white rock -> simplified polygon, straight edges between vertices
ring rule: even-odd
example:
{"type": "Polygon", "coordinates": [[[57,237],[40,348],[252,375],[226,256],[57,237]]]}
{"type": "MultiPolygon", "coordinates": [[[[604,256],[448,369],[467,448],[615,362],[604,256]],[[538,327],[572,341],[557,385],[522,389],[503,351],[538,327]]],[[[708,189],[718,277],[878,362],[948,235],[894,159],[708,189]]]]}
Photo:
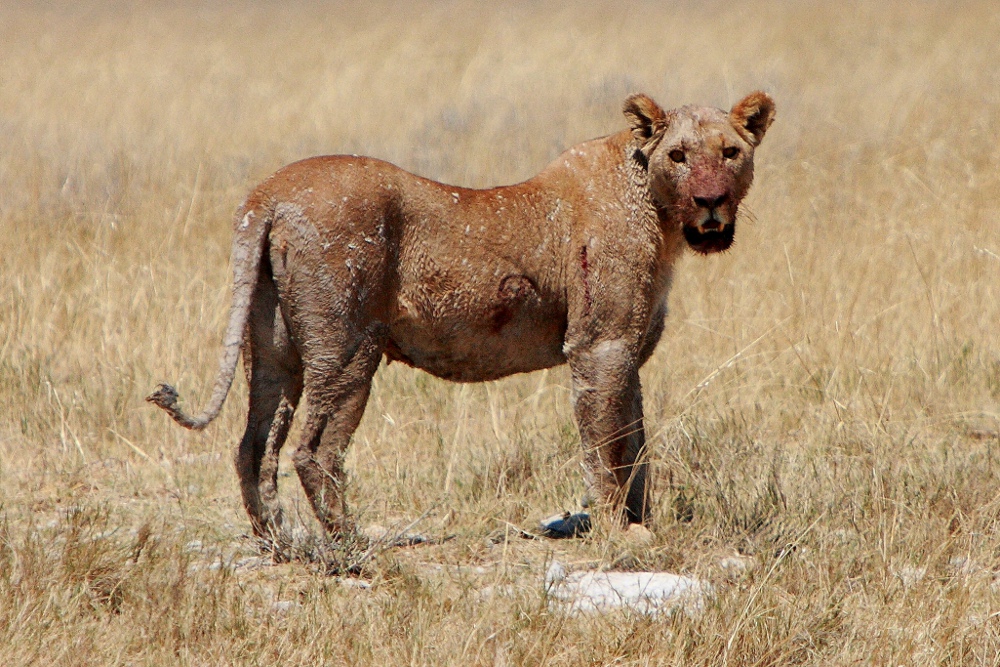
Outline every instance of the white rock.
{"type": "Polygon", "coordinates": [[[904,566],[892,572],[901,582],[904,588],[908,589],[921,582],[926,577],[927,571],[925,567],[920,567],[904,566]]]}
{"type": "Polygon", "coordinates": [[[274,613],[283,614],[293,609],[301,607],[299,603],[288,601],[278,601],[273,603],[271,608],[274,613]]]}
{"type": "Polygon", "coordinates": [[[564,581],[567,576],[567,571],[564,565],[560,562],[554,560],[548,568],[545,577],[546,588],[549,588],[564,581]]]}
{"type": "Polygon", "coordinates": [[[713,590],[707,582],[666,572],[602,572],[586,571],[567,573],[565,566],[558,562],[553,562],[548,569],[545,579],[551,605],[563,608],[571,613],[603,613],[618,609],[627,609],[651,616],[668,614],[680,608],[689,613],[700,611],[713,590]]]}
{"type": "Polygon", "coordinates": [[[949,570],[951,575],[956,577],[972,575],[979,571],[979,567],[971,558],[964,556],[956,556],[949,560],[949,570]]]}

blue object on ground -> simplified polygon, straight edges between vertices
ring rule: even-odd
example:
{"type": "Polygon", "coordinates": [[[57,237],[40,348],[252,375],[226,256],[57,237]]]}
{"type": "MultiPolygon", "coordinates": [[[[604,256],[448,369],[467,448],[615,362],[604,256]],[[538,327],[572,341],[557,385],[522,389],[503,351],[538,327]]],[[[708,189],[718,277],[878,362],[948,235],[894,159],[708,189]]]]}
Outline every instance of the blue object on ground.
{"type": "Polygon", "coordinates": [[[556,539],[576,537],[588,533],[592,527],[589,514],[585,512],[572,513],[564,512],[542,520],[540,526],[540,534],[545,537],[556,539]]]}

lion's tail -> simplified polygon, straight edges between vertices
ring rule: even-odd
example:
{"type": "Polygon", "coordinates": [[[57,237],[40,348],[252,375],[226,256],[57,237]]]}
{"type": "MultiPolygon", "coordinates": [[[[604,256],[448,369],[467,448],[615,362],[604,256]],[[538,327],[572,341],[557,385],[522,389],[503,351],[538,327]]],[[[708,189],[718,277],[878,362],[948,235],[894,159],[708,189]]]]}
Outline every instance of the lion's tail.
{"type": "Polygon", "coordinates": [[[176,422],[189,429],[202,430],[217,417],[224,403],[234,378],[238,359],[243,342],[249,312],[258,278],[266,240],[271,227],[272,215],[270,209],[248,202],[238,211],[230,262],[234,272],[233,295],[228,325],[224,337],[218,372],[211,398],[202,412],[196,416],[187,415],[179,406],[177,391],[169,384],[160,384],[146,400],[167,411],[176,422]]]}

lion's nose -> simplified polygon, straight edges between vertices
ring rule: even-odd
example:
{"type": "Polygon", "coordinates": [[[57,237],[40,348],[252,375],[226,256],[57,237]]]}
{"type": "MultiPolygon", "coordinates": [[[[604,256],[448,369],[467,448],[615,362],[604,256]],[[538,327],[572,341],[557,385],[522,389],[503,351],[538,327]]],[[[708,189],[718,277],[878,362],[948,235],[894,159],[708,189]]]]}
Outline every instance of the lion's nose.
{"type": "Polygon", "coordinates": [[[728,195],[724,193],[722,194],[703,196],[697,196],[693,197],[694,201],[697,206],[705,208],[709,210],[714,210],[726,202],[728,195]]]}

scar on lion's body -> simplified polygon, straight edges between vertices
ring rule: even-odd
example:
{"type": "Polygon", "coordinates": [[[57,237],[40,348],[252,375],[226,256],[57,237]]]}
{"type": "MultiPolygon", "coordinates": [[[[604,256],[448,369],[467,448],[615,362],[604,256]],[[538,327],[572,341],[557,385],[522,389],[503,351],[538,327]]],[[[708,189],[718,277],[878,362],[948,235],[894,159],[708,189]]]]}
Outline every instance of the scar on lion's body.
{"type": "Polygon", "coordinates": [[[518,308],[533,296],[537,298],[538,293],[537,286],[529,277],[521,275],[508,275],[501,280],[497,291],[498,300],[491,313],[492,333],[499,334],[503,327],[511,321],[515,316],[518,308]]]}
{"type": "Polygon", "coordinates": [[[592,303],[592,298],[589,280],[589,267],[587,246],[582,246],[580,253],[580,262],[581,266],[584,291],[584,317],[590,314],[592,303]]]}

